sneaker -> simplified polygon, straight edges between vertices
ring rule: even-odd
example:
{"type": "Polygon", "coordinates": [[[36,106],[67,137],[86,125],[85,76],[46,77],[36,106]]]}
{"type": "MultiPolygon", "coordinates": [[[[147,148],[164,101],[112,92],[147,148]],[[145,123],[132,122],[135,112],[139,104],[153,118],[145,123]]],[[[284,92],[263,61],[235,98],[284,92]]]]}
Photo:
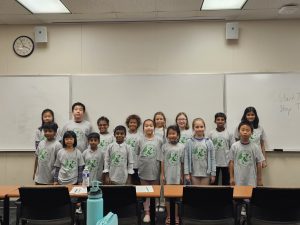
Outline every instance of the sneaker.
{"type": "Polygon", "coordinates": [[[76,209],[75,212],[77,214],[82,214],[82,210],[81,207],[80,207],[76,209]]]}
{"type": "Polygon", "coordinates": [[[164,212],[165,210],[165,208],[161,206],[158,208],[158,212],[164,212]]]}
{"type": "Polygon", "coordinates": [[[149,223],[150,221],[150,215],[146,214],[143,219],[144,224],[145,223],[149,223]]]}
{"type": "Polygon", "coordinates": [[[241,207],[241,214],[242,216],[246,216],[246,209],[244,205],[241,207]]]}

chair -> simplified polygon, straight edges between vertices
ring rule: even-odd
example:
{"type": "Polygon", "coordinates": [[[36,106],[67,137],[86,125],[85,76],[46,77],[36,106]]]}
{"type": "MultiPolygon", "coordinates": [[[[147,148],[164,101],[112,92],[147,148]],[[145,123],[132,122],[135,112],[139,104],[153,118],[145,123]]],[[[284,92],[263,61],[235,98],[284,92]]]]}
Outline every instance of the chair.
{"type": "Polygon", "coordinates": [[[132,222],[128,222],[134,220],[136,224],[141,225],[141,205],[136,196],[136,190],[135,186],[125,185],[127,186],[110,185],[106,186],[100,186],[103,194],[104,208],[104,215],[110,212],[116,213],[119,219],[125,223],[132,224],[132,222]]]}
{"type": "Polygon", "coordinates": [[[68,223],[74,225],[75,208],[74,208],[70,198],[68,188],[66,187],[59,186],[55,187],[23,187],[19,188],[20,197],[20,201],[19,210],[17,213],[17,225],[21,219],[23,225],[30,221],[45,224],[45,222],[52,222],[63,221],[68,223]]]}
{"type": "Polygon", "coordinates": [[[233,188],[229,187],[214,187],[192,186],[185,186],[183,189],[183,195],[181,209],[182,216],[181,214],[183,224],[202,224],[200,223],[209,224],[234,224],[234,215],[233,192],[233,188]]]}
{"type": "Polygon", "coordinates": [[[285,224],[291,224],[295,223],[300,222],[300,188],[278,188],[262,187],[258,187],[253,190],[252,197],[250,203],[250,223],[252,224],[263,223],[268,224],[272,223],[285,224]]]}

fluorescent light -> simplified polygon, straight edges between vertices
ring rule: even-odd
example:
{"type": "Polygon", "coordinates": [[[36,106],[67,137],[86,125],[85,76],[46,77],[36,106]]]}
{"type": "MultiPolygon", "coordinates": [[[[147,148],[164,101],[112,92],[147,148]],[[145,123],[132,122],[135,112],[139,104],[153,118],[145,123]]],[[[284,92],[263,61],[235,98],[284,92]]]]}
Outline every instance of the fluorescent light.
{"type": "Polygon", "coordinates": [[[70,13],[70,11],[62,4],[60,0],[17,0],[18,2],[26,8],[33,13],[56,13],[70,13]]]}
{"type": "Polygon", "coordinates": [[[247,0],[204,0],[203,4],[202,5],[201,10],[222,10],[237,9],[241,9],[247,0]]]}

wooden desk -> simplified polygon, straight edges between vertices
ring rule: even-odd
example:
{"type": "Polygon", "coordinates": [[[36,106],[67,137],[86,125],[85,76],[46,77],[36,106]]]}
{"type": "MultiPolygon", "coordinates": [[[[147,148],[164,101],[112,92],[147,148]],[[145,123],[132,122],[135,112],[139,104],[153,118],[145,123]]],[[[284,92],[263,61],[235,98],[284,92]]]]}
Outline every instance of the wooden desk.
{"type": "MultiPolygon", "coordinates": [[[[169,198],[170,198],[170,223],[171,225],[175,225],[175,198],[182,198],[183,194],[183,189],[184,185],[164,185],[164,197],[169,198]]],[[[234,186],[231,188],[234,188],[233,193],[233,199],[239,200],[240,199],[250,199],[252,195],[253,186],[234,186]]],[[[217,188],[221,186],[219,186],[207,186],[205,187],[217,188]]],[[[202,186],[200,187],[204,187],[206,186],[202,186]]]]}
{"type": "Polygon", "coordinates": [[[2,199],[4,200],[3,205],[3,224],[5,225],[9,225],[9,198],[8,194],[16,190],[18,190],[18,186],[14,185],[9,185],[11,186],[0,186],[0,199],[2,199]]]}

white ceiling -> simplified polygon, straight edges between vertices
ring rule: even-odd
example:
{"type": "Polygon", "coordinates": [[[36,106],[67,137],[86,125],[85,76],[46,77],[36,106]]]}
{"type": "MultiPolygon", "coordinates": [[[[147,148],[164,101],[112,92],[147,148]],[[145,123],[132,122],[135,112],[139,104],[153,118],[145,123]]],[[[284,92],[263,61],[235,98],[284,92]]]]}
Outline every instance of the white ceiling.
{"type": "Polygon", "coordinates": [[[200,11],[203,0],[61,0],[64,4],[71,12],[71,14],[37,14],[33,15],[14,0],[0,0],[0,24],[37,24],[60,23],[74,23],[91,22],[114,21],[149,21],[172,20],[264,20],[287,19],[300,19],[300,9],[295,13],[291,15],[281,15],[277,12],[282,6],[291,4],[300,5],[300,0],[248,0],[242,10],[206,11],[200,11]]]}

